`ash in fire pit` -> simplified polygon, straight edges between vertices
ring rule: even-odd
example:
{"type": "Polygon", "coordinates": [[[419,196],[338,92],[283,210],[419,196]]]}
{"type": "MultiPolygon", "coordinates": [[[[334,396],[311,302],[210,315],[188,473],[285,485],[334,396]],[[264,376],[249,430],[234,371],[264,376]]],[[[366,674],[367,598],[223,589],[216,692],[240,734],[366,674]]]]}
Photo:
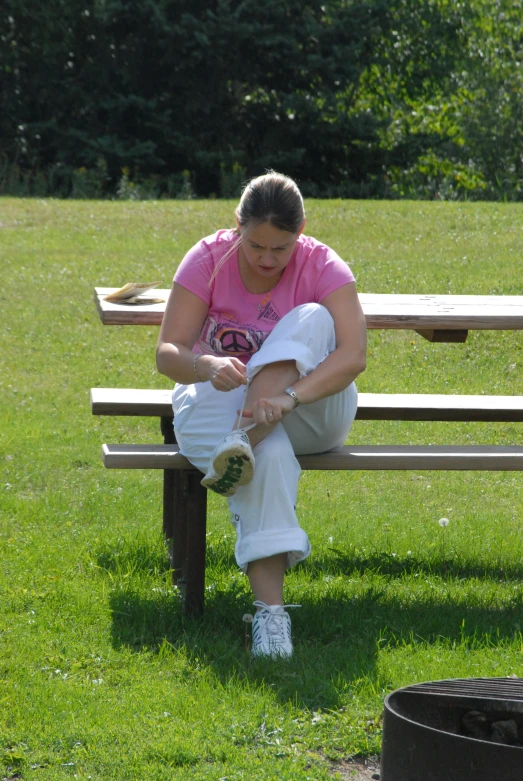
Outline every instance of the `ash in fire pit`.
{"type": "Polygon", "coordinates": [[[501,721],[492,721],[485,712],[481,711],[471,710],[464,714],[462,718],[462,732],[465,736],[477,739],[490,741],[507,745],[523,745],[519,732],[517,723],[514,719],[510,719],[501,721]]]}

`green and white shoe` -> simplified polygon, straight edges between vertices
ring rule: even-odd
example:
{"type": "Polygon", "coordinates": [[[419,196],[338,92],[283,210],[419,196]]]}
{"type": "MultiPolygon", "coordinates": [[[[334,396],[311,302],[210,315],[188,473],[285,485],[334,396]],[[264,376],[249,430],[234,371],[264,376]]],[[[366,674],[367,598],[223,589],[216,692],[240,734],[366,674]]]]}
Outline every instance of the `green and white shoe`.
{"type": "Polygon", "coordinates": [[[225,436],[217,445],[211,458],[208,471],[200,483],[205,487],[223,496],[232,496],[236,491],[237,487],[248,484],[253,478],[255,462],[249,439],[244,430],[235,430],[225,436]]]}

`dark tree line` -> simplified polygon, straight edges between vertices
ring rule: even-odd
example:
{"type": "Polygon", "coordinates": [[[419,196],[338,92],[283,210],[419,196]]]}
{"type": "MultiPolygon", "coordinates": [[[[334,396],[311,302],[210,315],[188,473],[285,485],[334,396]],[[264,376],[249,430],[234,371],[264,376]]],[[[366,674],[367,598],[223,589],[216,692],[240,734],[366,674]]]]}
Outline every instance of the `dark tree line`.
{"type": "Polygon", "coordinates": [[[242,180],[271,166],[298,178],[305,195],[355,197],[519,198],[521,194],[521,102],[523,95],[520,64],[523,42],[523,0],[479,0],[463,3],[447,0],[163,0],[3,0],[0,42],[0,192],[86,196],[154,197],[235,196],[242,180]]]}

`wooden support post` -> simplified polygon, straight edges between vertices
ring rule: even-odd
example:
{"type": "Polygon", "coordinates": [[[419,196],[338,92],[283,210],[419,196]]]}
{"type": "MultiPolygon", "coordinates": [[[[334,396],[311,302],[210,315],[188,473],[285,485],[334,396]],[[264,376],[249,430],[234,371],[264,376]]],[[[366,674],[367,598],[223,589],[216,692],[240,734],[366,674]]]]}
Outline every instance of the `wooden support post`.
{"type": "Polygon", "coordinates": [[[430,342],[439,343],[437,342],[452,343],[463,343],[466,341],[468,334],[468,330],[464,330],[424,329],[416,329],[416,333],[417,333],[430,342]]]}
{"type": "MultiPolygon", "coordinates": [[[[179,473],[174,470],[163,470],[163,531],[165,538],[170,546],[173,539],[174,533],[174,521],[176,509],[176,491],[179,480],[179,473]]],[[[173,427],[173,417],[161,417],[160,422],[161,431],[163,436],[164,444],[175,444],[176,440],[173,427]]]]}
{"type": "MultiPolygon", "coordinates": [[[[163,473],[163,531],[168,544],[173,583],[179,588],[183,597],[185,593],[185,579],[187,548],[187,529],[189,513],[188,502],[189,491],[188,480],[189,472],[165,469],[163,473]]],[[[161,429],[165,444],[176,444],[176,439],[173,427],[173,417],[161,417],[161,429]]]]}
{"type": "Polygon", "coordinates": [[[163,533],[166,541],[170,543],[174,537],[174,519],[176,503],[175,501],[176,485],[178,482],[179,473],[173,470],[163,470],[163,533]]]}
{"type": "Polygon", "coordinates": [[[206,548],[206,531],[207,491],[201,484],[201,474],[195,471],[186,473],[188,485],[186,556],[184,571],[184,577],[186,588],[184,611],[186,615],[195,616],[202,615],[204,607],[206,548]]]}
{"type": "Polygon", "coordinates": [[[172,553],[171,558],[173,584],[179,588],[183,597],[185,596],[187,559],[187,531],[190,517],[189,498],[190,490],[188,480],[190,472],[186,471],[180,471],[176,474],[175,497],[175,510],[173,518],[173,535],[171,543],[171,549],[172,553]]]}

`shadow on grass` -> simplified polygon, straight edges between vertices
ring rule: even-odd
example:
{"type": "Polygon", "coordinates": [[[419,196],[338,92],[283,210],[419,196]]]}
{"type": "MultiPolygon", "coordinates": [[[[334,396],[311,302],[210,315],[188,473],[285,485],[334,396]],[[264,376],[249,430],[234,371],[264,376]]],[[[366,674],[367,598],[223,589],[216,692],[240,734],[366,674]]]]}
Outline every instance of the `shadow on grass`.
{"type": "MultiPolygon", "coordinates": [[[[412,555],[406,556],[394,555],[385,551],[362,552],[357,549],[346,551],[328,547],[327,551],[314,552],[312,556],[301,564],[314,579],[329,576],[347,575],[355,573],[362,575],[369,571],[394,578],[415,574],[446,578],[467,579],[473,578],[512,581],[519,583],[523,581],[523,561],[506,562],[501,560],[497,563],[478,561],[477,556],[466,558],[461,554],[459,558],[453,555],[446,558],[437,553],[422,559],[412,555]]],[[[231,570],[237,569],[233,550],[230,544],[208,545],[206,558],[208,570],[217,566],[231,570]]]]}
{"type": "Polygon", "coordinates": [[[375,662],[379,648],[439,642],[460,644],[472,648],[476,645],[496,647],[513,640],[517,627],[523,625],[523,607],[519,598],[507,607],[467,605],[453,600],[445,586],[445,578],[485,575],[485,570],[466,565],[451,573],[441,563],[441,571],[420,562],[392,560],[385,554],[361,560],[357,557],[333,555],[322,560],[305,564],[311,595],[303,597],[303,607],[293,612],[293,634],[295,653],[292,663],[252,661],[248,652],[245,634],[250,635],[250,628],[241,621],[241,615],[252,610],[247,582],[237,571],[232,559],[229,571],[224,570],[224,550],[217,550],[222,580],[207,586],[205,616],[200,619],[188,619],[183,616],[180,596],[167,587],[153,587],[144,592],[143,585],[133,587],[129,581],[122,581],[111,597],[113,646],[163,653],[166,647],[174,652],[181,651],[191,660],[208,668],[225,685],[233,679],[245,682],[246,686],[267,686],[282,701],[313,710],[338,708],[347,689],[363,679],[374,681],[378,678],[375,662]],[[339,581],[332,587],[326,584],[324,594],[317,595],[319,582],[324,583],[326,574],[364,574],[369,567],[393,580],[410,573],[428,572],[441,576],[441,590],[410,601],[383,585],[360,580],[358,595],[348,596],[339,581]]]}
{"type": "Polygon", "coordinates": [[[422,559],[412,556],[401,556],[379,551],[370,553],[348,552],[330,548],[327,554],[319,554],[306,561],[304,565],[312,577],[319,577],[327,575],[347,575],[355,573],[362,575],[369,571],[392,578],[415,574],[450,579],[470,579],[474,578],[521,582],[523,578],[523,562],[502,562],[497,563],[477,561],[477,557],[468,559],[463,556],[445,558],[438,554],[422,559]]]}
{"type": "MultiPolygon", "coordinates": [[[[523,581],[523,561],[507,562],[501,560],[497,563],[478,561],[476,556],[468,559],[462,555],[445,558],[438,554],[422,559],[412,556],[402,556],[380,551],[364,553],[355,549],[351,551],[330,548],[325,551],[316,553],[299,566],[306,570],[309,577],[319,579],[326,576],[350,575],[356,573],[363,575],[369,571],[391,578],[414,574],[453,579],[494,579],[519,583],[523,581]]],[[[98,566],[107,571],[139,572],[153,574],[168,570],[169,566],[164,543],[151,545],[151,540],[146,538],[129,544],[121,540],[119,545],[101,549],[96,556],[98,566]]],[[[237,571],[232,544],[226,543],[208,544],[206,558],[208,570],[218,568],[223,571],[237,571]]]]}
{"type": "Polygon", "coordinates": [[[152,576],[170,570],[166,548],[163,541],[158,539],[154,540],[144,537],[130,541],[121,538],[115,543],[105,545],[99,549],[96,555],[97,566],[104,571],[114,573],[123,573],[127,576],[137,573],[152,576]]]}
{"type": "Polygon", "coordinates": [[[244,682],[246,687],[269,687],[282,703],[292,702],[296,707],[312,709],[335,709],[340,706],[342,691],[361,678],[375,678],[376,638],[371,630],[348,631],[345,625],[350,619],[341,606],[333,600],[312,605],[293,614],[295,653],[292,663],[252,660],[248,650],[246,635],[250,637],[250,626],[241,621],[242,614],[252,609],[250,596],[233,588],[207,595],[204,618],[190,620],[182,615],[181,602],[174,595],[148,598],[130,591],[114,594],[111,599],[113,644],[116,648],[127,647],[137,651],[148,650],[163,653],[167,644],[175,651],[181,649],[189,660],[210,669],[223,686],[227,686],[231,681],[244,682]]]}

